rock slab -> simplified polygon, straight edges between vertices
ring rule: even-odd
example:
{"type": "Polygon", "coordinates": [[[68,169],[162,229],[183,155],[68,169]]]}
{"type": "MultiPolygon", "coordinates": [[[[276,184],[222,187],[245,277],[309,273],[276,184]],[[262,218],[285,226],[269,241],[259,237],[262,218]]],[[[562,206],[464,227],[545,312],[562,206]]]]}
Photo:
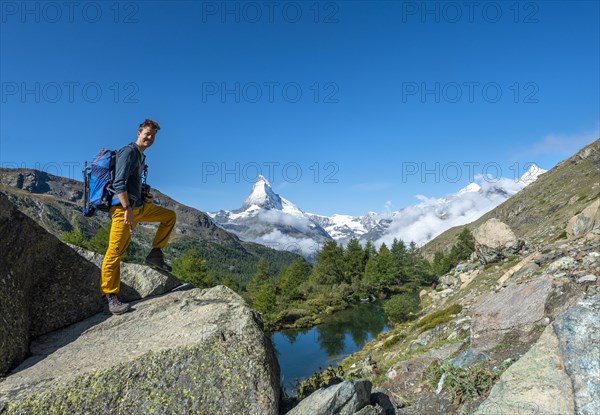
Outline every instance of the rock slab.
{"type": "Polygon", "coordinates": [[[556,279],[546,276],[523,284],[511,285],[498,292],[491,292],[483,296],[474,309],[471,330],[472,347],[480,351],[490,350],[500,343],[507,335],[516,340],[525,340],[536,326],[543,323],[546,317],[553,319],[561,312],[565,310],[575,302],[579,293],[574,284],[565,279],[556,279]]]}
{"type": "MultiPolygon", "coordinates": [[[[158,271],[148,266],[122,262],[120,267],[121,279],[121,291],[119,295],[120,300],[128,302],[137,300],[151,296],[163,294],[182,284],[177,278],[168,273],[158,271]]],[[[94,263],[100,270],[104,256],[73,245],[68,245],[73,249],[89,261],[94,263]]],[[[96,277],[99,285],[100,277],[99,271],[96,277]]]]}
{"type": "Polygon", "coordinates": [[[0,413],[19,414],[43,413],[48,414],[82,413],[89,414],[211,414],[277,414],[279,401],[279,368],[271,342],[264,336],[259,318],[245,303],[241,297],[226,287],[218,286],[206,290],[181,288],[163,296],[142,300],[134,305],[135,311],[118,316],[96,315],[83,321],[41,337],[32,343],[32,355],[11,373],[0,385],[0,413]]]}
{"type": "Polygon", "coordinates": [[[515,413],[597,415],[600,411],[600,387],[598,383],[600,376],[600,335],[598,328],[600,309],[600,294],[582,300],[557,317],[555,321],[546,328],[538,340],[525,355],[505,371],[492,389],[489,396],[480,406],[474,415],[485,415],[493,413],[515,413]]]}
{"type": "Polygon", "coordinates": [[[102,309],[102,303],[99,291],[98,268],[64,244],[15,207],[4,194],[0,194],[0,374],[3,374],[17,365],[24,359],[28,351],[30,341],[38,336],[82,320],[93,315],[102,309]]]}
{"type": "MultiPolygon", "coordinates": [[[[370,404],[370,397],[372,386],[371,382],[364,380],[348,380],[326,388],[319,389],[303,400],[286,415],[352,415],[358,412],[370,404]]],[[[362,413],[372,413],[369,407],[369,412],[366,410],[362,413]]]]}

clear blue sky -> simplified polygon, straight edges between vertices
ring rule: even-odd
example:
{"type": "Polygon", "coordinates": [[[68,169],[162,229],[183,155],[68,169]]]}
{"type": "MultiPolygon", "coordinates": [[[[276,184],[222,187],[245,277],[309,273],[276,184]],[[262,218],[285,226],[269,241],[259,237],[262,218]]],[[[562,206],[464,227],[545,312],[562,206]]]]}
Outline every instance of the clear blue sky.
{"type": "Polygon", "coordinates": [[[118,148],[135,139],[137,125],[148,116],[163,126],[153,147],[147,151],[151,184],[178,200],[205,211],[239,208],[259,171],[273,183],[274,190],[306,211],[322,214],[344,213],[357,215],[389,208],[395,210],[416,202],[415,195],[443,196],[465,186],[473,175],[516,177],[532,161],[547,169],[599,136],[600,90],[599,3],[595,1],[479,2],[474,7],[468,2],[314,1],[235,2],[83,1],[69,7],[62,2],[0,2],[0,78],[1,84],[0,165],[34,167],[79,179],[83,160],[91,159],[100,147],[118,148]]]}

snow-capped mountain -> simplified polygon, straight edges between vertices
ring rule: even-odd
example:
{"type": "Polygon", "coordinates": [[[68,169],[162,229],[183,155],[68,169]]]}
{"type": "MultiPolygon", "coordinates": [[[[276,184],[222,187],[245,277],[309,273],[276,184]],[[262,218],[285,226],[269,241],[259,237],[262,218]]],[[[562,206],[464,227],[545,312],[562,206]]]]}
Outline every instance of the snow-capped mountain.
{"type": "Polygon", "coordinates": [[[234,233],[243,240],[260,243],[275,249],[293,251],[310,258],[330,238],[344,245],[352,238],[357,238],[363,243],[370,241],[378,246],[385,242],[389,247],[394,238],[423,244],[450,228],[472,222],[504,201],[534,181],[546,171],[533,164],[530,169],[518,180],[503,178],[493,180],[482,177],[476,178],[480,183],[471,183],[458,191],[443,198],[432,198],[417,194],[418,203],[397,211],[382,213],[370,212],[362,216],[354,216],[339,214],[325,216],[304,212],[291,202],[283,198],[274,192],[269,182],[262,176],[258,177],[251,192],[244,201],[241,208],[233,211],[223,211],[209,213],[212,219],[223,228],[234,233]]]}
{"type": "Polygon", "coordinates": [[[326,230],[331,237],[340,243],[345,244],[353,237],[359,238],[378,225],[380,215],[375,212],[370,212],[363,216],[354,216],[339,214],[335,214],[331,216],[324,216],[315,214],[307,213],[308,216],[326,230]]]}
{"type": "Polygon", "coordinates": [[[292,251],[308,257],[315,253],[325,241],[330,240],[331,236],[317,223],[312,220],[309,216],[289,201],[281,197],[274,192],[270,184],[264,177],[259,175],[250,193],[244,201],[241,208],[233,211],[222,210],[208,214],[220,226],[226,230],[234,233],[242,240],[260,243],[275,249],[292,251]]]}
{"type": "Polygon", "coordinates": [[[388,246],[392,243],[394,238],[405,241],[413,241],[420,245],[429,241],[445,231],[453,227],[470,223],[497,206],[537,179],[542,174],[546,171],[533,164],[527,172],[517,180],[503,178],[490,180],[479,176],[480,184],[471,183],[457,192],[444,198],[430,198],[420,195],[416,196],[420,203],[409,206],[399,211],[381,215],[378,225],[359,238],[363,241],[369,240],[377,246],[385,242],[388,246]]]}

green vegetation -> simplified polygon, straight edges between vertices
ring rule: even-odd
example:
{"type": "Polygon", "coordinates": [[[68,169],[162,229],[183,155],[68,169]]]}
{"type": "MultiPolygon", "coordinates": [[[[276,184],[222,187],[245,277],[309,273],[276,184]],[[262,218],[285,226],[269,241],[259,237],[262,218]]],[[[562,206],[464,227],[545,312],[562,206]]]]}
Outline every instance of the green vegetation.
{"type": "Polygon", "coordinates": [[[335,368],[330,367],[324,371],[317,373],[301,382],[299,386],[297,399],[300,400],[308,396],[319,388],[325,388],[334,384],[342,382],[344,377],[344,371],[342,366],[335,368]]]}
{"type": "Polygon", "coordinates": [[[446,362],[442,364],[435,362],[425,370],[425,374],[432,390],[436,390],[442,376],[445,376],[443,387],[449,391],[455,404],[460,404],[470,399],[480,396],[485,396],[495,382],[509,365],[509,363],[502,365],[498,368],[489,369],[484,363],[480,363],[467,368],[457,368],[446,362]]]}
{"type": "Polygon", "coordinates": [[[420,333],[433,328],[440,324],[445,323],[449,321],[453,318],[452,316],[457,314],[462,311],[462,306],[458,304],[454,304],[444,309],[439,310],[424,317],[420,320],[413,326],[413,330],[421,329],[419,330],[419,334],[420,333]]]}
{"type": "Polygon", "coordinates": [[[384,311],[390,322],[396,323],[400,323],[411,319],[419,310],[420,299],[418,294],[414,291],[412,292],[404,293],[391,297],[383,306],[384,311]]]}
{"type": "Polygon", "coordinates": [[[417,312],[419,307],[418,287],[431,284],[433,278],[430,265],[420,254],[415,244],[411,243],[408,247],[402,242],[394,239],[391,250],[384,244],[377,250],[368,242],[363,249],[356,239],[352,239],[345,249],[334,241],[328,241],[316,255],[313,269],[304,259],[299,259],[287,267],[283,267],[278,274],[268,273],[264,263],[260,263],[252,280],[247,287],[246,297],[252,306],[263,314],[266,330],[272,330],[285,327],[303,327],[318,324],[320,315],[329,314],[347,307],[352,303],[365,298],[392,298],[385,307],[393,321],[402,321],[417,312]]]}
{"type": "Polygon", "coordinates": [[[201,258],[197,250],[193,249],[190,249],[182,256],[173,261],[173,274],[179,279],[184,282],[189,283],[197,287],[202,288],[210,287],[214,285],[214,278],[211,273],[208,272],[206,266],[206,261],[201,258]]]}
{"type": "Polygon", "coordinates": [[[464,228],[462,232],[458,236],[457,241],[451,249],[449,254],[445,254],[441,251],[437,251],[435,252],[432,264],[432,270],[435,275],[439,277],[445,274],[461,262],[469,258],[474,251],[474,236],[468,228],[464,228]]]}

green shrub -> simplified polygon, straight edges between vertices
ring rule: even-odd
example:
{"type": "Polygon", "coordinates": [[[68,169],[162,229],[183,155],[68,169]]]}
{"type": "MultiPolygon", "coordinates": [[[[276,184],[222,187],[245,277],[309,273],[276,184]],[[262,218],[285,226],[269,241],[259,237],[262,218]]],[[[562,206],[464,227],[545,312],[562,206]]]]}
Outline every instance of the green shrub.
{"type": "Polygon", "coordinates": [[[450,316],[460,313],[462,310],[462,306],[458,304],[454,304],[443,310],[439,310],[424,317],[420,320],[413,326],[413,330],[420,329],[419,334],[425,331],[435,327],[440,324],[444,323],[451,320],[453,318],[450,316]]]}
{"type": "Polygon", "coordinates": [[[87,239],[79,227],[75,226],[71,231],[64,232],[61,236],[61,241],[84,248],[88,249],[88,243],[87,239]]]}
{"type": "Polygon", "coordinates": [[[398,343],[406,337],[406,335],[402,334],[397,334],[399,335],[394,335],[387,339],[382,345],[382,349],[386,349],[398,343]]]}
{"type": "Polygon", "coordinates": [[[393,296],[387,301],[383,305],[384,312],[390,322],[398,323],[409,320],[412,316],[415,313],[419,311],[420,298],[416,292],[410,292],[393,296]]]}
{"type": "Polygon", "coordinates": [[[429,386],[434,390],[436,389],[442,376],[445,375],[443,387],[449,391],[455,404],[460,404],[472,398],[479,396],[485,396],[499,377],[511,363],[506,363],[497,368],[493,369],[486,367],[484,363],[480,363],[467,368],[457,368],[447,363],[434,362],[425,371],[429,386]]]}
{"type": "Polygon", "coordinates": [[[301,382],[299,386],[297,398],[300,400],[308,396],[313,392],[320,388],[327,387],[339,383],[343,381],[344,373],[344,369],[340,366],[336,368],[330,367],[321,373],[317,373],[301,382]]]}
{"type": "Polygon", "coordinates": [[[208,273],[206,266],[206,261],[200,257],[198,251],[192,248],[187,250],[184,255],[173,261],[173,274],[182,281],[193,285],[200,288],[210,287],[213,283],[211,274],[208,273]]]}

